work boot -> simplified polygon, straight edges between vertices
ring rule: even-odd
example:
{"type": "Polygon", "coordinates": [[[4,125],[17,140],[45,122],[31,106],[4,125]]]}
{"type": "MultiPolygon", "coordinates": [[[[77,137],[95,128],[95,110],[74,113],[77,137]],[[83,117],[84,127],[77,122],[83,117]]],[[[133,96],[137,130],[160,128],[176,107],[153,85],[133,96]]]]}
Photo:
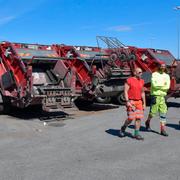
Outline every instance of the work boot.
{"type": "Polygon", "coordinates": [[[144,140],[144,138],[140,135],[136,135],[133,137],[137,140],[144,140]]]}
{"type": "Polygon", "coordinates": [[[150,123],[146,121],[145,124],[146,131],[150,131],[149,132],[153,130],[150,128],[150,123]]]}
{"type": "Polygon", "coordinates": [[[160,134],[163,136],[168,136],[167,132],[164,130],[162,130],[160,134]]]}
{"type": "Polygon", "coordinates": [[[124,126],[122,126],[120,131],[119,132],[119,137],[125,137],[126,136],[125,131],[126,127],[124,126]]]}

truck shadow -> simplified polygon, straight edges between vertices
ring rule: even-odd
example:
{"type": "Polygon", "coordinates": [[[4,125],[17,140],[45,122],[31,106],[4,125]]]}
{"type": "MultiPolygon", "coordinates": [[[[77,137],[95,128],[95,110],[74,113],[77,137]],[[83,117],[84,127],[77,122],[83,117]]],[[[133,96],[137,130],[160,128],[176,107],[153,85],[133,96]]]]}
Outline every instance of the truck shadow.
{"type": "Polygon", "coordinates": [[[70,115],[62,111],[58,112],[46,112],[42,111],[42,110],[40,106],[30,106],[32,107],[23,108],[25,109],[13,108],[12,107],[11,112],[8,113],[9,116],[20,119],[25,120],[29,120],[38,119],[44,121],[48,121],[49,119],[49,121],[53,118],[65,118],[69,116],[70,115]]]}
{"type": "Polygon", "coordinates": [[[180,103],[174,102],[167,102],[167,106],[170,107],[180,108],[180,103]]]}
{"type": "Polygon", "coordinates": [[[119,108],[119,105],[111,104],[105,104],[97,103],[93,103],[93,104],[86,106],[79,106],[78,108],[79,110],[88,111],[100,111],[104,110],[113,109],[119,108]]]}
{"type": "Polygon", "coordinates": [[[58,112],[43,112],[41,106],[31,106],[23,109],[15,108],[16,107],[11,108],[11,110],[8,114],[9,116],[14,117],[19,119],[28,120],[38,119],[44,121],[51,121],[51,119],[58,119],[56,118],[63,119],[73,119],[73,117],[75,117],[78,112],[85,112],[98,111],[96,112],[105,110],[118,108],[120,106],[108,104],[103,104],[95,103],[88,106],[86,106],[79,108],[71,109],[73,108],[68,108],[58,112]]]}

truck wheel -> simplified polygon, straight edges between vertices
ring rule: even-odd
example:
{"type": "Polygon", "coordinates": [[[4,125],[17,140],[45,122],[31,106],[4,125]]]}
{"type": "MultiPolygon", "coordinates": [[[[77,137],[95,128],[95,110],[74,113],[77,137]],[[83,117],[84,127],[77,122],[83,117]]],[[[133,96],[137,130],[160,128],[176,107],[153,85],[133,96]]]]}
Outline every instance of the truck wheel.
{"type": "Polygon", "coordinates": [[[11,108],[10,101],[6,98],[1,95],[1,92],[0,95],[0,114],[8,114],[9,113],[11,108]]]}
{"type": "Polygon", "coordinates": [[[0,114],[3,114],[4,112],[4,107],[3,103],[0,103],[0,114]]]}
{"type": "Polygon", "coordinates": [[[97,97],[96,100],[98,103],[106,103],[107,104],[111,102],[111,97],[97,97]]]}
{"type": "Polygon", "coordinates": [[[0,112],[1,116],[3,114],[9,114],[11,110],[11,105],[9,104],[2,104],[1,102],[0,107],[0,112]]]}
{"type": "Polygon", "coordinates": [[[110,56],[110,60],[113,62],[117,60],[118,58],[118,57],[117,53],[112,53],[110,56]]]}
{"type": "Polygon", "coordinates": [[[125,96],[124,97],[124,92],[123,91],[119,93],[117,97],[117,100],[118,104],[123,105],[127,104],[126,103],[125,96]]]}
{"type": "Polygon", "coordinates": [[[4,110],[4,108],[3,97],[1,93],[0,94],[0,114],[3,114],[4,110]]]}
{"type": "Polygon", "coordinates": [[[135,61],[137,59],[135,54],[131,54],[130,53],[129,60],[135,61]]]}
{"type": "Polygon", "coordinates": [[[120,56],[120,60],[123,61],[127,60],[127,58],[126,54],[122,53],[120,56]]]}

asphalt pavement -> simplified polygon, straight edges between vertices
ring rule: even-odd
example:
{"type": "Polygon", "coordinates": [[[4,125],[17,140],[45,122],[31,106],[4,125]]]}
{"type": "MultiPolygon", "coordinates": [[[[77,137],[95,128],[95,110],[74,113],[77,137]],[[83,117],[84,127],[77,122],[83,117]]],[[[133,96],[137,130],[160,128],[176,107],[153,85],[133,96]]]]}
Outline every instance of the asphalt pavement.
{"type": "MultiPolygon", "coordinates": [[[[158,117],[152,120],[152,128],[155,132],[146,132],[142,121],[141,134],[145,139],[144,141],[138,141],[132,138],[134,125],[132,123],[127,130],[128,136],[122,139],[118,135],[119,130],[126,117],[125,107],[121,106],[107,105],[94,105],[85,111],[71,111],[71,116],[65,120],[58,118],[54,121],[44,121],[40,120],[40,115],[37,113],[38,109],[34,109],[22,112],[16,111],[9,115],[0,115],[0,180],[117,180],[180,180],[180,128],[179,124],[180,118],[180,99],[169,99],[169,105],[167,131],[170,137],[164,137],[159,134],[159,121],[158,117]]],[[[147,118],[149,106],[144,113],[147,118]]]]}

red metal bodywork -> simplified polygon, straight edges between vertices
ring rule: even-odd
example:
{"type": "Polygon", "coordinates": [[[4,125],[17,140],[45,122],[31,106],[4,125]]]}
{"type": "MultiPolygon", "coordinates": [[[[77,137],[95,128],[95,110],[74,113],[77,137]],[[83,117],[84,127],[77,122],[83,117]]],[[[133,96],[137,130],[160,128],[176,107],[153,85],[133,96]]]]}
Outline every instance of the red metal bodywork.
{"type": "Polygon", "coordinates": [[[1,94],[4,99],[8,99],[11,104],[15,106],[23,108],[28,106],[32,104],[41,104],[44,110],[49,111],[57,111],[62,110],[63,107],[69,107],[73,105],[72,99],[74,96],[71,91],[71,87],[64,86],[63,78],[62,80],[54,70],[56,65],[59,61],[63,61],[63,59],[60,59],[55,51],[51,50],[51,46],[33,44],[2,42],[0,45],[0,80],[1,94]]]}
{"type": "Polygon", "coordinates": [[[146,91],[149,92],[150,90],[150,81],[152,72],[156,71],[157,68],[159,64],[163,61],[167,64],[167,69],[169,74],[171,78],[171,84],[169,92],[169,96],[177,96],[178,93],[179,95],[179,84],[180,84],[177,80],[177,73],[180,76],[177,72],[178,70],[176,61],[172,54],[169,51],[165,50],[156,49],[150,48],[140,48],[132,46],[127,46],[120,42],[117,38],[113,37],[97,36],[97,42],[98,46],[102,43],[106,45],[107,48],[103,49],[109,54],[111,60],[116,66],[121,68],[122,69],[129,69],[132,75],[132,73],[136,67],[140,67],[143,71],[143,78],[145,79],[146,85],[145,83],[146,91]]]}
{"type": "Polygon", "coordinates": [[[1,92],[4,96],[13,97],[11,98],[18,97],[15,99],[19,99],[19,100],[23,99],[24,102],[25,98],[28,102],[29,96],[30,92],[31,94],[32,81],[31,77],[32,73],[32,69],[29,65],[27,68],[21,59],[18,55],[15,48],[11,43],[7,42],[3,42],[0,46],[0,55],[1,59],[0,66],[0,74],[1,92]],[[6,83],[7,79],[9,80],[9,83],[6,83]]]}
{"type": "MultiPolygon", "coordinates": [[[[83,64],[82,66],[85,66],[86,70],[81,73],[77,68],[77,74],[81,74],[80,76],[82,77],[81,81],[83,86],[88,83],[91,88],[92,86],[94,91],[93,94],[97,97],[111,97],[116,96],[121,92],[123,91],[123,85],[124,78],[122,78],[121,73],[126,71],[124,69],[122,70],[119,67],[112,65],[109,59],[109,56],[105,51],[100,48],[96,47],[80,46],[73,46],[57,45],[53,45],[53,49],[54,47],[59,55],[59,56],[69,58],[67,57],[79,58],[83,64]],[[83,82],[85,81],[86,83],[83,82]]],[[[70,65],[73,61],[71,59],[70,65]]],[[[123,74],[126,75],[125,73],[123,74]]]]}
{"type": "Polygon", "coordinates": [[[179,92],[179,85],[176,80],[175,74],[174,74],[176,67],[175,63],[175,59],[171,53],[167,50],[156,49],[148,48],[140,48],[129,46],[126,49],[122,48],[115,50],[114,48],[113,50],[109,49],[105,49],[108,53],[111,55],[117,51],[120,52],[125,53],[126,51],[126,58],[121,59],[121,56],[116,56],[116,59],[114,59],[114,63],[118,66],[122,67],[123,68],[127,68],[127,65],[130,69],[132,73],[135,68],[136,67],[140,67],[143,71],[143,79],[144,77],[146,83],[145,86],[147,92],[151,91],[150,90],[150,77],[152,72],[156,71],[158,66],[162,61],[166,63],[168,72],[171,78],[171,84],[169,92],[169,96],[177,96],[177,92],[179,92]],[[132,57],[133,55],[133,59],[127,57],[132,57]]]}
{"type": "Polygon", "coordinates": [[[74,69],[74,71],[76,75],[76,81],[75,79],[74,87],[76,91],[76,93],[81,94],[82,94],[84,99],[89,100],[93,100],[95,96],[96,85],[97,85],[95,73],[96,70],[94,69],[90,69],[88,65],[84,60],[75,50],[73,46],[69,46],[59,45],[55,44],[57,45],[52,45],[52,49],[54,49],[60,57],[65,59],[65,61],[64,61],[58,65],[57,69],[64,67],[63,69],[66,69],[67,72],[70,69],[74,69]]]}

